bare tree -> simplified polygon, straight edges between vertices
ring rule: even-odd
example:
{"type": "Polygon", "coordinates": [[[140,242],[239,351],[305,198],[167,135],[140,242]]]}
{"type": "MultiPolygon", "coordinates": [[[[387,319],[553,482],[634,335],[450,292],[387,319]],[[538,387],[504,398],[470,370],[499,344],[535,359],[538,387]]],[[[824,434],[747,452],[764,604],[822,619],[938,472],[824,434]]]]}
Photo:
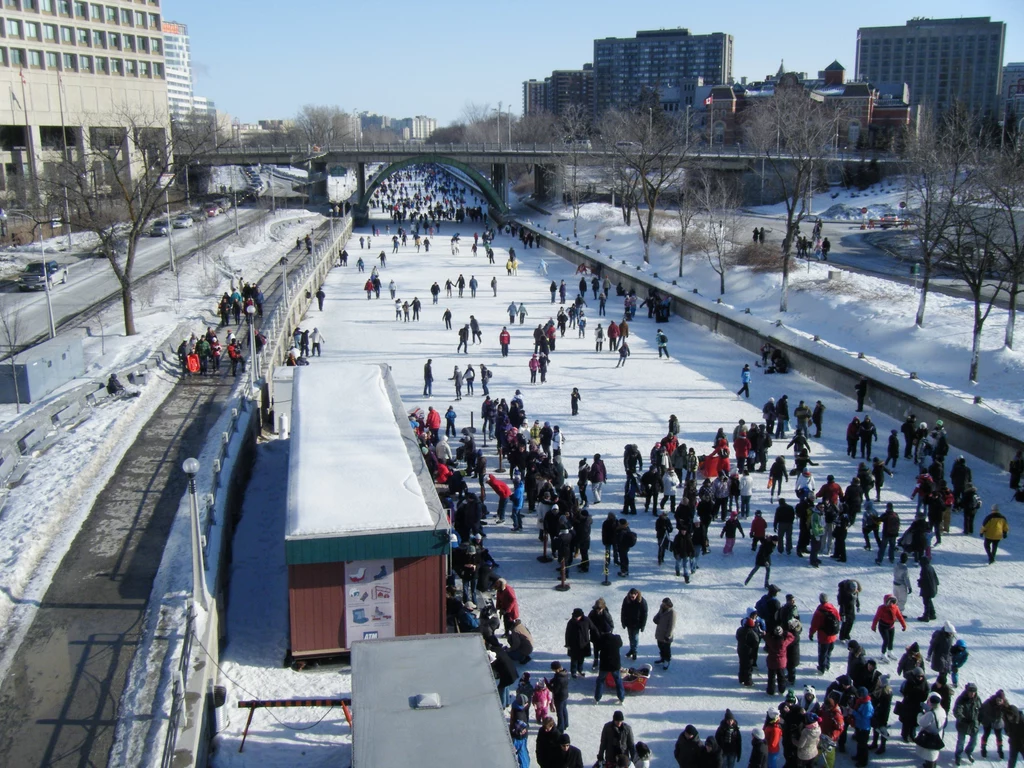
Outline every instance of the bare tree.
{"type": "Polygon", "coordinates": [[[673,209],[680,228],[679,241],[679,263],[678,276],[683,277],[685,255],[690,239],[691,230],[699,209],[698,198],[698,187],[694,179],[700,178],[700,170],[693,168],[684,171],[683,178],[668,191],[667,201],[673,209]]]}
{"type": "Polygon", "coordinates": [[[914,196],[917,205],[908,207],[907,218],[914,227],[922,264],[922,286],[915,323],[920,327],[924,326],[927,299],[931,278],[943,251],[943,244],[956,217],[956,201],[960,196],[968,164],[974,156],[973,135],[969,116],[965,112],[953,109],[940,127],[928,119],[921,118],[916,132],[908,137],[903,170],[909,193],[914,196]]]}
{"type": "Polygon", "coordinates": [[[563,147],[560,162],[563,179],[563,189],[572,213],[574,238],[578,236],[578,221],[582,205],[586,202],[589,185],[581,172],[580,163],[582,155],[589,151],[590,143],[590,127],[588,110],[580,105],[569,106],[557,121],[563,147]]]}
{"type": "Polygon", "coordinates": [[[720,175],[704,169],[700,173],[694,184],[696,201],[694,205],[699,211],[700,222],[705,229],[701,243],[701,247],[713,271],[719,276],[720,294],[724,295],[726,290],[725,275],[731,263],[731,257],[738,241],[739,229],[741,223],[738,213],[740,199],[734,188],[720,175]]]}
{"type": "Polygon", "coordinates": [[[781,194],[786,210],[785,232],[781,252],[782,263],[781,312],[788,312],[788,293],[792,251],[803,219],[811,213],[811,197],[816,173],[823,173],[830,161],[838,114],[810,96],[803,87],[798,85],[777,87],[774,96],[760,101],[748,110],[749,117],[745,125],[745,138],[763,159],[763,173],[773,181],[781,194]]]}
{"type": "Polygon", "coordinates": [[[354,118],[338,106],[318,105],[307,104],[300,109],[295,119],[295,123],[303,139],[308,145],[324,147],[336,143],[341,143],[352,138],[356,134],[352,121],[359,118],[354,118]]]}
{"type": "Polygon", "coordinates": [[[620,168],[624,178],[635,183],[635,194],[632,201],[637,217],[644,249],[644,262],[650,262],[650,244],[661,195],[680,179],[683,167],[690,161],[690,155],[678,122],[669,119],[659,110],[651,108],[636,112],[609,110],[602,119],[601,132],[614,157],[616,167],[620,168]]]}
{"type": "Polygon", "coordinates": [[[0,329],[8,357],[11,378],[13,382],[16,407],[16,412],[20,414],[20,389],[17,372],[17,355],[24,347],[24,327],[22,323],[21,306],[6,296],[0,303],[0,329]]]}
{"type": "Polygon", "coordinates": [[[1000,220],[998,236],[992,244],[1003,256],[1007,280],[1005,288],[1009,302],[1004,341],[1004,346],[1013,350],[1017,303],[1021,290],[1021,283],[1024,276],[1024,205],[1024,149],[1019,146],[1011,146],[989,157],[982,174],[989,198],[989,204],[997,211],[1000,220]]]}
{"type": "Polygon", "coordinates": [[[109,122],[125,127],[92,130],[84,143],[84,156],[64,158],[43,180],[47,200],[62,200],[66,192],[71,220],[76,231],[90,231],[98,238],[100,251],[107,259],[120,285],[126,336],[136,334],[132,292],[136,284],[135,267],[138,244],[152,218],[163,212],[168,189],[177,169],[188,168],[216,143],[209,123],[194,132],[179,130],[172,145],[166,123],[160,115],[124,107],[109,122]]]}
{"type": "Polygon", "coordinates": [[[555,115],[545,111],[538,113],[526,115],[513,119],[512,126],[512,141],[516,144],[549,144],[555,142],[562,133],[562,129],[555,115]]]}

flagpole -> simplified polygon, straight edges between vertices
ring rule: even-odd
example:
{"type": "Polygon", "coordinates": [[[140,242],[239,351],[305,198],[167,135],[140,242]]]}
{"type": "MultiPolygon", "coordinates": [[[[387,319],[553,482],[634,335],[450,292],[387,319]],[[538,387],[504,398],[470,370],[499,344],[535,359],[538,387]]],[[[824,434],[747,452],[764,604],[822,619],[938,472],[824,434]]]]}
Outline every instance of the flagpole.
{"type": "MultiPolygon", "coordinates": [[[[63,89],[63,81],[60,73],[58,70],[58,93],[61,119],[63,156],[62,166],[69,163],[64,110],[63,89]]],[[[62,180],[62,184],[64,195],[65,221],[67,228],[67,249],[70,254],[72,247],[72,229],[69,206],[68,192],[66,180],[62,180]]]]}

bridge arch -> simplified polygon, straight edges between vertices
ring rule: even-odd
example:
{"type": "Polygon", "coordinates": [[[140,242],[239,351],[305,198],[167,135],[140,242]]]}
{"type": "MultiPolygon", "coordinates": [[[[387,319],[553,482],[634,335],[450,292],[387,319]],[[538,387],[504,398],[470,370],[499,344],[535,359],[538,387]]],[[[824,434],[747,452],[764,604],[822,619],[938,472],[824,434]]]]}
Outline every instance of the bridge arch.
{"type": "Polygon", "coordinates": [[[396,172],[414,165],[431,164],[450,167],[459,170],[470,178],[479,188],[488,204],[504,215],[509,210],[507,205],[489,181],[478,171],[469,165],[453,158],[435,154],[425,154],[393,162],[381,170],[367,187],[359,205],[367,211],[375,190],[388,178],[396,172]]]}

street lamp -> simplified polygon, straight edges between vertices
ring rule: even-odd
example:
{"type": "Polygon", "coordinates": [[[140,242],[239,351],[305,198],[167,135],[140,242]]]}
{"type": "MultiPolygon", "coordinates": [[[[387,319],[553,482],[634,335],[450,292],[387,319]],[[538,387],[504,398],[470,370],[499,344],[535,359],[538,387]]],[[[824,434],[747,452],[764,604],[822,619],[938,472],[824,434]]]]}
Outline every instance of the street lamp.
{"type": "Polygon", "coordinates": [[[188,478],[188,486],[190,513],[193,584],[193,600],[197,600],[204,611],[208,608],[201,542],[201,536],[199,520],[198,503],[195,482],[195,477],[201,467],[198,460],[194,458],[187,458],[183,463],[182,468],[188,478]]]}
{"type": "Polygon", "coordinates": [[[290,324],[289,302],[288,281],[288,261],[287,257],[281,257],[280,262],[282,269],[282,285],[286,316],[286,321],[290,324]]]}
{"type": "Polygon", "coordinates": [[[249,368],[250,390],[254,388],[256,379],[258,375],[256,372],[256,366],[257,360],[255,348],[255,318],[256,308],[252,303],[246,306],[247,323],[248,322],[250,354],[250,364],[249,368]]]}

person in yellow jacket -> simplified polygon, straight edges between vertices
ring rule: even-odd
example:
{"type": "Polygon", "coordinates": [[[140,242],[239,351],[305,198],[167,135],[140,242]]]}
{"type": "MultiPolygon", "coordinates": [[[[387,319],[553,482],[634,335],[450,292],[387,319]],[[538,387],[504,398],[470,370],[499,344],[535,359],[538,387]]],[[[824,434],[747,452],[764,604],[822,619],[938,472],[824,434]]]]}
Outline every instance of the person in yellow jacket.
{"type": "Polygon", "coordinates": [[[1009,528],[1006,518],[1001,514],[997,505],[993,505],[989,514],[984,520],[981,527],[981,535],[985,540],[984,545],[989,564],[994,563],[999,543],[1008,536],[1009,528]]]}

